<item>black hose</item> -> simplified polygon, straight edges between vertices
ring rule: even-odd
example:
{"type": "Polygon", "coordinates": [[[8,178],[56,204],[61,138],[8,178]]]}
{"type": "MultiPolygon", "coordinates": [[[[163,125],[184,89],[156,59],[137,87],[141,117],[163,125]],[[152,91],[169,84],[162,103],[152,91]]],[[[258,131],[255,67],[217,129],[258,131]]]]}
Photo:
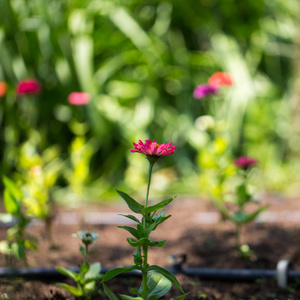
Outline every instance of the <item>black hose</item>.
{"type": "MultiPolygon", "coordinates": [[[[232,269],[210,268],[178,268],[177,266],[173,267],[168,270],[174,274],[182,274],[193,277],[198,277],[199,279],[206,280],[232,281],[239,282],[244,281],[249,282],[253,282],[258,279],[275,279],[277,275],[277,270],[259,269],[232,269]]],[[[65,278],[66,277],[54,268],[41,268],[37,267],[35,268],[23,268],[19,269],[13,268],[0,268],[0,278],[4,278],[23,277],[27,279],[39,279],[48,280],[54,279],[56,280],[65,278]]],[[[300,271],[289,270],[287,274],[288,280],[290,282],[300,278],[300,271]]],[[[136,271],[121,274],[119,276],[140,277],[142,272],[136,271]]],[[[68,269],[79,273],[79,267],[69,267],[68,269]]],[[[101,272],[103,274],[109,270],[108,268],[102,268],[101,272]]]]}

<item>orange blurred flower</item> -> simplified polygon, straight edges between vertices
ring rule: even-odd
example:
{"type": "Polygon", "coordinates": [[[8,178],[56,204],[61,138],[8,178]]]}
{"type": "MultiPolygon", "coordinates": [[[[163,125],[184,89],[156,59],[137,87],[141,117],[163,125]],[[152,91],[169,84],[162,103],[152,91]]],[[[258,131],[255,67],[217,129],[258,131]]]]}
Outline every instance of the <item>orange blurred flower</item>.
{"type": "Polygon", "coordinates": [[[0,82],[0,97],[4,97],[6,95],[8,88],[7,84],[5,83],[7,82],[0,82]]]}
{"type": "Polygon", "coordinates": [[[229,73],[223,72],[218,72],[216,73],[215,73],[209,78],[208,83],[213,86],[218,87],[225,85],[229,86],[233,85],[233,81],[232,77],[229,73]]]}

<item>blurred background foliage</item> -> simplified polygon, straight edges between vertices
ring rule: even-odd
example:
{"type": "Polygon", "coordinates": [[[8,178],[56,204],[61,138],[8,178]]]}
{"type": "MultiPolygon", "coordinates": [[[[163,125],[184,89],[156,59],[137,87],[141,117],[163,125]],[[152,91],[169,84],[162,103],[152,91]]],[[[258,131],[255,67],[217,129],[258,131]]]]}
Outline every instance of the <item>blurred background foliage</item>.
{"type": "MultiPolygon", "coordinates": [[[[232,159],[246,153],[260,161],[255,179],[262,189],[278,192],[296,190],[300,167],[299,104],[300,89],[299,38],[299,23],[300,7],[298,0],[184,0],[150,0],[146,1],[136,0],[0,0],[0,81],[5,81],[9,87],[7,95],[0,99],[1,172],[14,177],[29,156],[30,166],[51,164],[57,172],[55,196],[58,200],[68,199],[72,201],[74,194],[78,197],[99,200],[115,195],[114,188],[125,186],[138,194],[145,189],[147,167],[143,155],[129,153],[133,142],[153,138],[159,143],[172,141],[178,148],[175,155],[159,160],[160,168],[153,176],[153,188],[157,193],[166,192],[202,195],[202,184],[199,179],[203,173],[203,165],[200,159],[211,146],[210,134],[195,126],[195,119],[207,112],[202,102],[210,99],[196,100],[192,97],[195,86],[205,82],[215,72],[221,71],[231,73],[235,84],[223,91],[216,101],[226,139],[226,151],[232,159]],[[16,98],[15,85],[24,78],[36,78],[42,83],[42,93],[37,97],[16,98]],[[93,100],[84,106],[72,106],[67,102],[68,95],[75,90],[90,93],[93,100]],[[55,150],[57,160],[44,159],[55,150]]],[[[214,161],[215,157],[211,155],[209,160],[214,161]]]]}

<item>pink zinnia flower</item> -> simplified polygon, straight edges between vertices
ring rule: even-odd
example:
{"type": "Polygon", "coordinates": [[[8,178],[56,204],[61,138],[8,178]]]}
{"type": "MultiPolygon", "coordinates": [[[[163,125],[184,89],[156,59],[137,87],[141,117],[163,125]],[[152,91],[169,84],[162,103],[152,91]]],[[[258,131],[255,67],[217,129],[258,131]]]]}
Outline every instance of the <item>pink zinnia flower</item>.
{"type": "Polygon", "coordinates": [[[200,99],[205,97],[217,94],[218,90],[216,87],[209,84],[202,84],[198,86],[194,89],[193,95],[195,99],[200,99]]]}
{"type": "Polygon", "coordinates": [[[218,72],[216,73],[215,73],[209,78],[208,83],[213,86],[215,87],[219,87],[223,85],[231,86],[233,84],[233,80],[230,74],[225,72],[218,72]]]}
{"type": "Polygon", "coordinates": [[[235,165],[241,168],[246,170],[247,169],[257,164],[258,161],[256,159],[246,156],[243,156],[239,157],[239,158],[235,160],[235,165]]]}
{"type": "Polygon", "coordinates": [[[91,98],[89,93],[81,92],[72,92],[68,97],[68,102],[73,105],[84,105],[88,103],[89,103],[91,98]]]}
{"type": "Polygon", "coordinates": [[[134,148],[135,149],[131,149],[131,152],[136,152],[144,154],[148,156],[154,156],[158,157],[173,154],[177,147],[176,146],[172,146],[172,142],[171,142],[167,144],[157,144],[154,139],[153,142],[150,140],[146,140],[144,144],[140,139],[138,144],[134,143],[133,142],[134,148]]]}
{"type": "Polygon", "coordinates": [[[26,95],[29,94],[37,95],[40,93],[41,89],[41,84],[35,79],[26,79],[19,82],[16,89],[17,91],[17,95],[20,96],[26,95]]]}
{"type": "Polygon", "coordinates": [[[5,96],[8,88],[7,84],[4,82],[0,82],[0,97],[1,97],[5,96]]]}

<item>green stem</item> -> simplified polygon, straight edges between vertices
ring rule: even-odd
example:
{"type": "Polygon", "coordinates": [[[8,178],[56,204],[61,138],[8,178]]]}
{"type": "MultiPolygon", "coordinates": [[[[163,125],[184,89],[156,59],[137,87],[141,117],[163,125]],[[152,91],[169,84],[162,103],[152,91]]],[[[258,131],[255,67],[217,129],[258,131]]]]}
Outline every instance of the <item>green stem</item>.
{"type": "MultiPolygon", "coordinates": [[[[143,251],[143,257],[142,276],[142,291],[143,289],[142,296],[144,300],[145,298],[146,300],[148,291],[147,281],[148,255],[148,246],[146,245],[142,247],[143,251]]],[[[148,204],[149,195],[151,180],[153,166],[155,162],[154,160],[148,159],[149,161],[148,179],[147,190],[146,195],[144,208],[146,208],[148,204]]],[[[146,220],[149,214],[147,214],[143,216],[143,226],[146,232],[146,220]]]]}
{"type": "Polygon", "coordinates": [[[143,246],[143,258],[142,275],[142,295],[143,299],[147,299],[148,288],[147,283],[147,271],[148,265],[147,261],[148,255],[148,246],[143,246]]]}
{"type": "Polygon", "coordinates": [[[236,226],[236,247],[239,252],[240,249],[240,245],[241,247],[240,243],[241,245],[240,240],[241,230],[241,226],[242,225],[238,224],[236,226]]]}
{"type": "Polygon", "coordinates": [[[88,249],[88,244],[85,244],[85,250],[84,261],[84,265],[88,264],[87,263],[88,249]]]}
{"type": "Polygon", "coordinates": [[[149,161],[148,179],[147,189],[145,201],[145,208],[147,207],[148,203],[149,194],[151,181],[152,173],[152,171],[154,163],[153,161],[149,161]]]}

